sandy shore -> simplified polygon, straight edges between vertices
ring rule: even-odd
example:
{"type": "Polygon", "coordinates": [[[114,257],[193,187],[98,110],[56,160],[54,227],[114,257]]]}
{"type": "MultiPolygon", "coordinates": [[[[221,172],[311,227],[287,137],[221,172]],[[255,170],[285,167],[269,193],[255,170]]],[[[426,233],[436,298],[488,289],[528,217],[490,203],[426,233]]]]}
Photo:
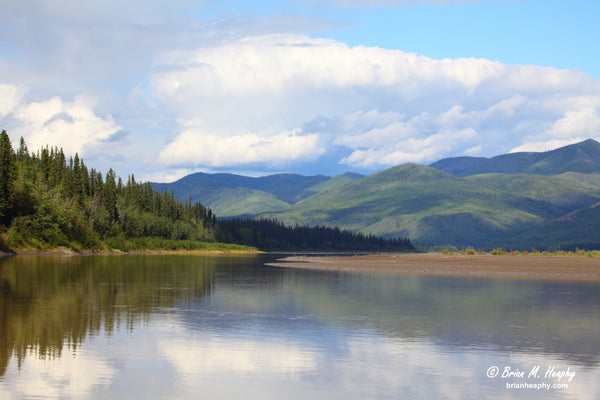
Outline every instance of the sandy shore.
{"type": "Polygon", "coordinates": [[[600,257],[527,256],[463,255],[417,254],[387,254],[385,255],[371,255],[316,257],[307,256],[295,257],[287,257],[269,265],[281,267],[344,271],[358,271],[392,273],[442,275],[459,275],[479,277],[496,277],[538,279],[600,281],[600,257]]]}

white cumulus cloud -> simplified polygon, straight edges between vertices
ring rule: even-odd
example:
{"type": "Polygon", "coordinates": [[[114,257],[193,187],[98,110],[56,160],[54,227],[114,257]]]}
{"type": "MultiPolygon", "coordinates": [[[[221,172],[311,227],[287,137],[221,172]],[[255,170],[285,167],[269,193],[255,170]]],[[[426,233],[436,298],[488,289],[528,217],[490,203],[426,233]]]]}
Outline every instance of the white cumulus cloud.
{"type": "Polygon", "coordinates": [[[597,107],[585,107],[574,110],[569,110],[565,112],[563,117],[555,121],[553,125],[547,130],[536,135],[532,135],[527,138],[527,143],[512,149],[512,152],[525,151],[545,151],[550,150],[573,143],[575,141],[581,141],[591,137],[597,137],[600,130],[600,97],[597,107]]]}
{"type": "Polygon", "coordinates": [[[0,95],[3,99],[0,103],[0,122],[15,142],[21,135],[26,141],[30,150],[34,151],[46,146],[62,148],[68,156],[77,153],[81,155],[93,155],[101,151],[106,144],[118,137],[121,129],[111,116],[101,117],[95,114],[92,100],[83,96],[78,96],[72,101],[65,101],[57,96],[42,101],[28,102],[23,99],[26,89],[12,85],[2,84],[0,88],[0,95]]]}
{"type": "Polygon", "coordinates": [[[492,155],[540,143],[567,144],[590,137],[599,139],[598,118],[600,111],[600,82],[581,71],[522,65],[508,65],[484,59],[466,58],[440,60],[401,51],[362,46],[351,47],[341,42],[293,34],[280,34],[244,38],[230,43],[162,53],[155,59],[155,70],[151,78],[153,94],[171,112],[177,115],[180,132],[160,152],[159,160],[165,164],[183,167],[210,166],[337,157],[334,161],[359,169],[372,170],[407,162],[431,162],[443,157],[458,155],[492,155]]]}
{"type": "Polygon", "coordinates": [[[318,136],[313,134],[301,136],[293,132],[287,132],[266,136],[262,136],[252,133],[230,136],[221,136],[196,130],[186,130],[179,135],[162,150],[158,160],[168,165],[206,165],[212,167],[219,167],[231,165],[246,164],[259,162],[280,163],[301,158],[313,160],[324,151],[318,144],[318,136]]]}

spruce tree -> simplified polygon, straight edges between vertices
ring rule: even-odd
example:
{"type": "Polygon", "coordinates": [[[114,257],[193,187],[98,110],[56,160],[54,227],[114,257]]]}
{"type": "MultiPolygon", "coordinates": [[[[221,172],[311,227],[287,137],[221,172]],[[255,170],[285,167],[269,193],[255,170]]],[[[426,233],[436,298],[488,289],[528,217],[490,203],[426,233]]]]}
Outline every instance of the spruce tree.
{"type": "Polygon", "coordinates": [[[117,189],[116,176],[113,170],[110,168],[106,175],[106,176],[102,193],[102,200],[103,204],[108,212],[112,221],[116,221],[118,217],[117,204],[117,189]]]}
{"type": "Polygon", "coordinates": [[[14,193],[14,184],[16,176],[16,166],[15,155],[9,137],[4,129],[0,134],[0,222],[4,224],[9,223],[11,216],[9,213],[10,207],[14,193]]]}
{"type": "Polygon", "coordinates": [[[28,160],[29,156],[29,154],[27,146],[23,137],[20,138],[20,143],[19,148],[17,152],[17,161],[20,162],[24,162],[28,160]]]}

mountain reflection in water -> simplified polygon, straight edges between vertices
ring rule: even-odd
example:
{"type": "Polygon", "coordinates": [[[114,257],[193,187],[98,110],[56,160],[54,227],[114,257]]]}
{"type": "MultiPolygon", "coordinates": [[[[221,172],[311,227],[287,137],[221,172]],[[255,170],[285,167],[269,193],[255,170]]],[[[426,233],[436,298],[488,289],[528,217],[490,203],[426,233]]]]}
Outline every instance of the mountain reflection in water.
{"type": "Polygon", "coordinates": [[[516,396],[532,398],[594,398],[600,395],[600,303],[600,285],[593,283],[309,271],[264,266],[274,255],[236,256],[128,256],[40,257],[16,257],[0,259],[0,397],[196,397],[199,393],[224,397],[299,398],[394,398],[403,393],[403,398],[491,398],[516,396]],[[504,387],[506,380],[488,378],[485,371],[494,364],[528,371],[539,364],[543,370],[549,364],[573,368],[578,372],[566,390],[512,392],[504,387]]]}

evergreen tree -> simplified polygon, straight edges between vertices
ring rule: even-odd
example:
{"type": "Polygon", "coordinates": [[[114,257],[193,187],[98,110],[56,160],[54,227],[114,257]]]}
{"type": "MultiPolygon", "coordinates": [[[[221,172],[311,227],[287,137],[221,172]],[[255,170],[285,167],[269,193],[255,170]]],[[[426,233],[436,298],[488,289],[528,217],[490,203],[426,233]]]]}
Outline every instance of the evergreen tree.
{"type": "Polygon", "coordinates": [[[68,187],[69,191],[71,195],[78,203],[83,204],[84,186],[82,179],[81,169],[79,157],[77,152],[72,160],[71,158],[70,164],[68,180],[68,184],[64,186],[68,187]]]}
{"type": "Polygon", "coordinates": [[[116,221],[118,216],[117,207],[117,186],[115,172],[110,168],[106,175],[102,194],[102,198],[103,204],[108,212],[112,221],[116,221]]]}
{"type": "Polygon", "coordinates": [[[45,183],[48,183],[50,178],[50,171],[52,167],[52,165],[50,156],[50,152],[47,146],[43,148],[42,148],[39,156],[41,169],[42,173],[42,178],[45,183]]]}
{"type": "Polygon", "coordinates": [[[16,168],[15,155],[13,151],[10,139],[4,129],[0,134],[0,222],[5,224],[9,222],[11,218],[9,211],[14,193],[14,187],[16,168]]]}
{"type": "Polygon", "coordinates": [[[17,162],[25,162],[29,159],[29,154],[27,146],[23,137],[20,138],[20,143],[19,148],[17,152],[17,162]]]}

